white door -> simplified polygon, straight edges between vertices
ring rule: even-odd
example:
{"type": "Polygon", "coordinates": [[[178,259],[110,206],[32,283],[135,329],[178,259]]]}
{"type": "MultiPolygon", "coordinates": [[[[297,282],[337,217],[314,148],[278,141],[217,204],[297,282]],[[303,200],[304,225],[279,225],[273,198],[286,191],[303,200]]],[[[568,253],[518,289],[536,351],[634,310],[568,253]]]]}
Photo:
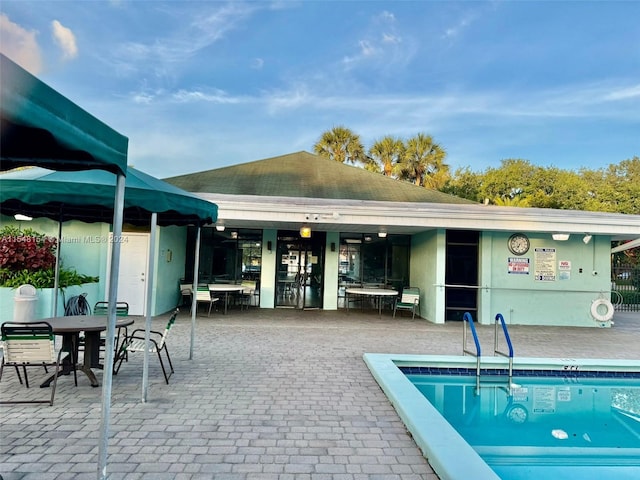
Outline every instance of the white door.
{"type": "MultiPolygon", "coordinates": [[[[120,254],[121,258],[118,279],[118,290],[117,301],[123,301],[129,303],[129,315],[145,315],[149,250],[149,234],[143,233],[123,233],[121,240],[121,250],[120,254]]],[[[105,295],[108,296],[108,278],[105,295]]],[[[111,249],[109,249],[109,257],[111,254],[111,249]]]]}

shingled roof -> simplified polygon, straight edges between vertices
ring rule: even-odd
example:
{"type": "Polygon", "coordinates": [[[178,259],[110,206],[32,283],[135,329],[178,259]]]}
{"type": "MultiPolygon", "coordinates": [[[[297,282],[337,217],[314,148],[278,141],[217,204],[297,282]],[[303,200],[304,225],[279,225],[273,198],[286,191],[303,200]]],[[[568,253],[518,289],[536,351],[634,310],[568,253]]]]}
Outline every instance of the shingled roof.
{"type": "Polygon", "coordinates": [[[255,161],[227,167],[167,178],[166,182],[193,193],[215,193],[222,194],[335,199],[400,202],[419,202],[453,204],[466,204],[475,203],[468,200],[394,179],[306,152],[299,152],[255,161]]]}

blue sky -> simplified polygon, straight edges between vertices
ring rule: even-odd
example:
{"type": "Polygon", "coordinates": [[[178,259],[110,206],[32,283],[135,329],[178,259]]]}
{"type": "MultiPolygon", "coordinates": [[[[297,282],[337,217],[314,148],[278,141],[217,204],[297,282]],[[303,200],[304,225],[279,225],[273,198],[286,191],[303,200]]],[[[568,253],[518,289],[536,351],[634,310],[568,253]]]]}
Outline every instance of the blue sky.
{"type": "Polygon", "coordinates": [[[499,166],[502,159],[523,158],[537,165],[569,169],[602,168],[640,154],[640,2],[636,1],[466,1],[171,1],[54,1],[2,0],[0,7],[0,51],[100,119],[129,138],[129,164],[159,178],[216,168],[304,150],[311,151],[321,133],[341,124],[360,135],[366,149],[386,134],[406,139],[420,132],[429,134],[446,149],[451,170],[467,166],[476,171],[499,166]]]}

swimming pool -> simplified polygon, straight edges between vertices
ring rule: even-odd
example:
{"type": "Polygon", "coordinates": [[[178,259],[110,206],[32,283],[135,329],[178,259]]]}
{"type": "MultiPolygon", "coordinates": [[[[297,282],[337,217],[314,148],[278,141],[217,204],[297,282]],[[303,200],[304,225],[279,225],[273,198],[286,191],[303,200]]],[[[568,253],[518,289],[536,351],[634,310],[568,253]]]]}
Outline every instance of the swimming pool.
{"type": "MultiPolygon", "coordinates": [[[[514,358],[514,370],[527,372],[527,378],[514,375],[515,388],[508,389],[504,377],[483,383],[479,395],[475,395],[475,357],[364,354],[364,360],[436,472],[443,479],[465,479],[470,478],[519,480],[533,478],[628,479],[640,477],[640,417],[629,413],[620,389],[640,389],[640,361],[514,358]],[[568,415],[579,406],[588,411],[579,422],[568,415]],[[603,377],[612,374],[620,379],[620,387],[603,377]],[[441,375],[444,370],[468,375],[441,375]],[[619,407],[611,409],[612,394],[619,407]],[[519,445],[515,442],[519,437],[527,440],[519,445]],[[444,417],[435,406],[443,407],[444,417]],[[437,377],[423,375],[439,372],[437,377]],[[547,377],[533,379],[539,373],[547,377]]],[[[483,367],[490,371],[505,373],[506,358],[483,357],[483,367]]]]}

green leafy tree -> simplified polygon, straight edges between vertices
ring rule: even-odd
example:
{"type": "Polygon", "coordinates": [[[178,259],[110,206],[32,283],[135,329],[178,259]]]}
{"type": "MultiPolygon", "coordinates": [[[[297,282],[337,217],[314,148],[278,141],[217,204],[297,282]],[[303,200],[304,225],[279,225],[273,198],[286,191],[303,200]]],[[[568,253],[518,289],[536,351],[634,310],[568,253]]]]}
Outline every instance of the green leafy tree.
{"type": "Polygon", "coordinates": [[[581,173],[589,186],[590,210],[604,211],[631,214],[640,214],[640,158],[636,156],[631,159],[624,160],[617,165],[611,163],[607,168],[594,171],[582,169],[581,173]]]}
{"type": "Polygon", "coordinates": [[[468,166],[456,170],[455,172],[440,190],[446,193],[473,201],[484,202],[484,198],[481,194],[483,174],[477,172],[473,172],[468,166]]]}
{"type": "Polygon", "coordinates": [[[511,197],[516,193],[527,199],[531,190],[531,186],[538,167],[533,166],[529,161],[520,159],[508,159],[502,161],[500,168],[488,168],[482,176],[480,194],[483,199],[491,199],[511,197]]]}
{"type": "Polygon", "coordinates": [[[367,160],[365,155],[364,150],[360,137],[349,129],[343,126],[337,126],[328,131],[324,132],[314,146],[314,153],[342,163],[350,163],[354,164],[359,163],[366,164],[367,160]]]}
{"type": "Polygon", "coordinates": [[[404,155],[404,143],[399,139],[389,136],[385,136],[375,142],[369,150],[369,156],[376,164],[380,172],[381,169],[383,175],[391,177],[397,173],[398,167],[404,155]]]}

